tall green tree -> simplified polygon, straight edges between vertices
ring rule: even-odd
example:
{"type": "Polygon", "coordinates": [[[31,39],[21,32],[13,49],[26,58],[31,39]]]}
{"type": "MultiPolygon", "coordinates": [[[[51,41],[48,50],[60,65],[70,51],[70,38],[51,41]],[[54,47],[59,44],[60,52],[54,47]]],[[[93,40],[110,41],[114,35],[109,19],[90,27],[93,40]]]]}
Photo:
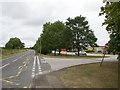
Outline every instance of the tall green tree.
{"type": "Polygon", "coordinates": [[[79,51],[86,47],[87,46],[92,46],[96,45],[97,38],[95,36],[93,32],[89,27],[88,22],[85,17],[84,17],[80,15],[81,16],[78,16],[73,19],[72,18],[68,18],[66,24],[67,28],[71,30],[72,34],[72,37],[73,45],[76,49],[77,47],[78,53],[78,57],[79,55],[79,51]]]}
{"type": "Polygon", "coordinates": [[[36,44],[36,48],[38,44],[40,47],[40,42],[41,44],[42,53],[49,53],[53,50],[55,50],[55,52],[58,48],[60,53],[60,49],[63,48],[68,48],[71,42],[71,37],[72,35],[70,30],[66,28],[66,27],[63,22],[57,21],[53,23],[50,23],[50,22],[43,25],[43,32],[38,40],[36,44]]]}
{"type": "Polygon", "coordinates": [[[105,6],[102,6],[101,9],[100,16],[103,15],[105,15],[105,19],[103,23],[103,25],[106,25],[106,29],[108,32],[110,36],[109,46],[109,50],[113,52],[117,52],[118,54],[118,58],[120,61],[120,1],[118,2],[110,2],[106,1],[105,4],[106,2],[105,6]]]}
{"type": "Polygon", "coordinates": [[[10,40],[5,44],[5,48],[10,49],[17,49],[24,48],[24,45],[26,45],[22,42],[21,41],[19,38],[15,37],[16,38],[10,38],[10,40]]]}
{"type": "Polygon", "coordinates": [[[40,52],[40,46],[41,48],[40,41],[40,36],[33,47],[36,51],[36,52],[40,52]]]}

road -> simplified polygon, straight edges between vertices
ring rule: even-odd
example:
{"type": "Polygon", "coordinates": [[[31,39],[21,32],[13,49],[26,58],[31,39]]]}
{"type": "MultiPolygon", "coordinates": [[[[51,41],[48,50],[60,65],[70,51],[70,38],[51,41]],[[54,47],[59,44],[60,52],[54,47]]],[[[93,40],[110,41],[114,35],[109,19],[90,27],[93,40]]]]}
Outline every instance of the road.
{"type": "Polygon", "coordinates": [[[37,75],[38,76],[39,74],[43,74],[50,71],[51,68],[49,64],[46,63],[42,57],[35,56],[35,51],[31,50],[27,51],[23,53],[21,53],[16,55],[3,60],[2,61],[2,66],[0,68],[2,71],[2,79],[0,79],[2,82],[2,88],[29,88],[36,87],[38,86],[34,86],[37,84],[34,84],[33,86],[33,80],[34,82],[35,83],[36,83],[35,80],[37,75]]]}
{"type": "MultiPolygon", "coordinates": [[[[48,73],[67,67],[68,67],[81,64],[92,63],[99,62],[101,61],[100,57],[99,59],[94,58],[92,59],[86,59],[72,58],[52,58],[37,56],[35,56],[35,51],[33,50],[29,50],[27,51],[2,60],[2,67],[1,65],[0,70],[2,70],[2,78],[0,80],[2,83],[2,88],[61,88],[65,86],[54,76],[48,75],[48,73]]],[[[108,58],[105,59],[105,61],[117,61],[116,57],[118,57],[113,55],[108,58]]]]}

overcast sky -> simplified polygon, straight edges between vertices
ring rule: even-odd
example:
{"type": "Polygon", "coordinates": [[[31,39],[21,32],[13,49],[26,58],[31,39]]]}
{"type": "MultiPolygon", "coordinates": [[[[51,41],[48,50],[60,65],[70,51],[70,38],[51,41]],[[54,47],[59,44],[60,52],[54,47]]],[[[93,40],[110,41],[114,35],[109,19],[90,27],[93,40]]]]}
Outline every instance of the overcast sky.
{"type": "Polygon", "coordinates": [[[0,38],[1,38],[0,42],[0,46],[4,46],[7,41],[12,37],[16,37],[20,38],[22,42],[24,42],[26,47],[28,47],[33,46],[40,35],[41,32],[42,34],[42,26],[47,22],[53,22],[59,20],[65,22],[68,17],[74,18],[75,17],[81,15],[87,18],[85,19],[88,20],[90,27],[94,32],[95,36],[99,39],[97,41],[98,45],[103,45],[109,40],[109,36],[106,30],[105,31],[105,26],[102,26],[102,22],[104,21],[104,16],[100,16],[99,17],[100,7],[103,6],[103,1],[101,0],[19,0],[21,1],[15,0],[4,0],[0,2],[0,13],[1,11],[0,20],[0,38]]]}

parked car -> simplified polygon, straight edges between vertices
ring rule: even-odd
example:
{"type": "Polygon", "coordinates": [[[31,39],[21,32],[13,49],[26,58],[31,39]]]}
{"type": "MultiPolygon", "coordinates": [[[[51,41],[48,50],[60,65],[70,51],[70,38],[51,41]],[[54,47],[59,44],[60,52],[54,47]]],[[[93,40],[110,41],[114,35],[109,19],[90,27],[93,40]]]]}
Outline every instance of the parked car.
{"type": "MultiPolygon", "coordinates": [[[[87,53],[84,51],[79,51],[79,55],[87,56],[87,53]]],[[[76,55],[78,55],[78,52],[75,52],[76,55]]]]}

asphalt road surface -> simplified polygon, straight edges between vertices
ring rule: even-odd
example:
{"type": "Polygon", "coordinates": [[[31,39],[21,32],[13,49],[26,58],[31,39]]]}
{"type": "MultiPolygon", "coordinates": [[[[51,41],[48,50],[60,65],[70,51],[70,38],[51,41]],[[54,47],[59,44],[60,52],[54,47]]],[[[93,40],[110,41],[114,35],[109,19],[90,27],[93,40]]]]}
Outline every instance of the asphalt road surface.
{"type": "MultiPolygon", "coordinates": [[[[33,50],[29,50],[27,51],[2,60],[2,67],[1,65],[0,70],[2,70],[2,78],[0,80],[2,83],[2,88],[61,88],[65,86],[54,76],[49,75],[48,73],[54,71],[67,67],[73,66],[76,65],[90,63],[101,62],[101,58],[96,59],[96,58],[91,59],[87,59],[71,58],[53,58],[43,57],[36,55],[35,57],[35,51],[33,50]]],[[[111,55],[110,57],[105,59],[105,61],[117,61],[116,57],[118,56],[114,55],[116,56],[111,55]]]]}
{"type": "MultiPolygon", "coordinates": [[[[0,68],[2,71],[2,79],[1,77],[0,81],[2,81],[2,88],[33,88],[40,87],[40,84],[36,84],[37,82],[36,77],[37,77],[42,74],[42,75],[46,73],[50,72],[51,68],[49,64],[41,57],[37,56],[35,56],[35,51],[31,50],[30,50],[28,51],[27,51],[23,53],[18,54],[16,55],[3,60],[2,61],[2,66],[0,68]]],[[[42,80],[44,82],[48,80],[42,80]]],[[[45,75],[44,78],[46,78],[45,75]]],[[[46,86],[45,84],[44,87],[46,86]]]]}

